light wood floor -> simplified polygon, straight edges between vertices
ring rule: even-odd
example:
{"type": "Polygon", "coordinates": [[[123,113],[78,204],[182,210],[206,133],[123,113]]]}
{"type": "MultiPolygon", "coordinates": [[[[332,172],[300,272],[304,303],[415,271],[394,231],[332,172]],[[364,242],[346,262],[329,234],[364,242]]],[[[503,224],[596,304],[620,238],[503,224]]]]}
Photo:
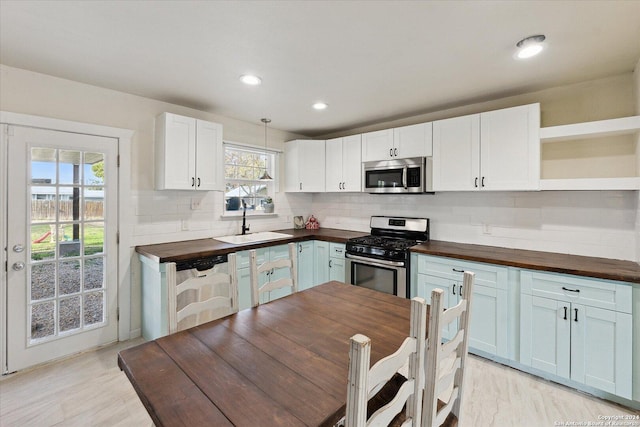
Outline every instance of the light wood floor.
{"type": "MultiPolygon", "coordinates": [[[[117,367],[117,351],[143,342],[138,339],[83,354],[69,359],[5,377],[0,382],[0,427],[19,426],[133,426],[153,426],[152,422],[125,375],[117,367]]],[[[464,422],[463,427],[504,426],[538,427],[559,425],[568,421],[588,423],[602,421],[597,417],[639,413],[630,409],[619,406],[534,377],[504,366],[472,356],[469,363],[463,410],[464,422]]]]}

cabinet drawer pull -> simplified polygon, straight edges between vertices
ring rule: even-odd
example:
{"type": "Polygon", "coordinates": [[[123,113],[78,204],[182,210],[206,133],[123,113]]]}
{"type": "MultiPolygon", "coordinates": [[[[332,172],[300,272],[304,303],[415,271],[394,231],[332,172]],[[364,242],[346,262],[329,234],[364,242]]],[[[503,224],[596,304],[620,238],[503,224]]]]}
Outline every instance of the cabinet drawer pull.
{"type": "Polygon", "coordinates": [[[565,306],[563,307],[564,311],[564,315],[563,320],[567,320],[567,307],[565,306]]]}
{"type": "Polygon", "coordinates": [[[578,289],[570,289],[563,286],[562,289],[562,290],[566,291],[579,293],[581,291],[578,289]]]}
{"type": "Polygon", "coordinates": [[[577,322],[578,320],[578,308],[573,309],[575,310],[575,314],[574,321],[577,322]]]}
{"type": "Polygon", "coordinates": [[[456,269],[457,268],[453,268],[451,269],[455,272],[464,273],[464,270],[456,269]]]}

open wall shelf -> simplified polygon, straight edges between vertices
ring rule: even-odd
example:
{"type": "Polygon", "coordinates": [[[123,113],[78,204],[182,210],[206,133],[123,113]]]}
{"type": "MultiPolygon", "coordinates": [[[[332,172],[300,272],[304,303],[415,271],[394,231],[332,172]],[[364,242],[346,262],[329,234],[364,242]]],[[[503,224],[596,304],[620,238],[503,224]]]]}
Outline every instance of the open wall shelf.
{"type": "MultiPolygon", "coordinates": [[[[616,137],[623,135],[630,135],[630,140],[635,135],[640,135],[640,115],[628,117],[565,125],[541,128],[540,133],[541,153],[543,152],[545,145],[573,141],[581,147],[585,144],[590,144],[592,148],[601,144],[612,144],[616,137]]],[[[635,146],[636,168],[636,176],[622,177],[585,177],[575,178],[569,177],[546,179],[540,179],[540,190],[640,190],[640,137],[636,136],[634,142],[629,142],[627,146],[630,152],[627,156],[632,155],[635,146]]],[[[610,162],[615,162],[616,160],[606,161],[609,170],[619,165],[610,162]]],[[[627,157],[627,174],[629,171],[629,157],[627,157]]]]}

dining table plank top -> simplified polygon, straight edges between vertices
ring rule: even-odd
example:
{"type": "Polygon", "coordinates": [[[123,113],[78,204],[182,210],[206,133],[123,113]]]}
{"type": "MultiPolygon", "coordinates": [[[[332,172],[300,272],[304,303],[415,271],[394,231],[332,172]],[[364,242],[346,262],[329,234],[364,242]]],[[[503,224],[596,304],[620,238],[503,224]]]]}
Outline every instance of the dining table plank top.
{"type": "Polygon", "coordinates": [[[359,332],[372,338],[371,364],[394,352],[409,333],[410,300],[363,288],[333,281],[223,318],[122,351],[118,357],[118,363],[131,382],[156,426],[316,426],[333,425],[343,415],[346,403],[350,337],[359,332]]]}

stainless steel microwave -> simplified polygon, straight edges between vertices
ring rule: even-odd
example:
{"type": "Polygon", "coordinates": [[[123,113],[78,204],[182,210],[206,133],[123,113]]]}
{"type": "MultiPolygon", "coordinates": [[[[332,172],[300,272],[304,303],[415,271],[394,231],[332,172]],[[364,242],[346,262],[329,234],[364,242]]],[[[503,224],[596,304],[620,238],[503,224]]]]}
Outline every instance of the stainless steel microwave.
{"type": "Polygon", "coordinates": [[[417,193],[432,192],[432,157],[419,157],[411,158],[386,160],[367,162],[363,162],[363,192],[374,193],[389,193],[393,194],[406,193],[417,193]]]}

